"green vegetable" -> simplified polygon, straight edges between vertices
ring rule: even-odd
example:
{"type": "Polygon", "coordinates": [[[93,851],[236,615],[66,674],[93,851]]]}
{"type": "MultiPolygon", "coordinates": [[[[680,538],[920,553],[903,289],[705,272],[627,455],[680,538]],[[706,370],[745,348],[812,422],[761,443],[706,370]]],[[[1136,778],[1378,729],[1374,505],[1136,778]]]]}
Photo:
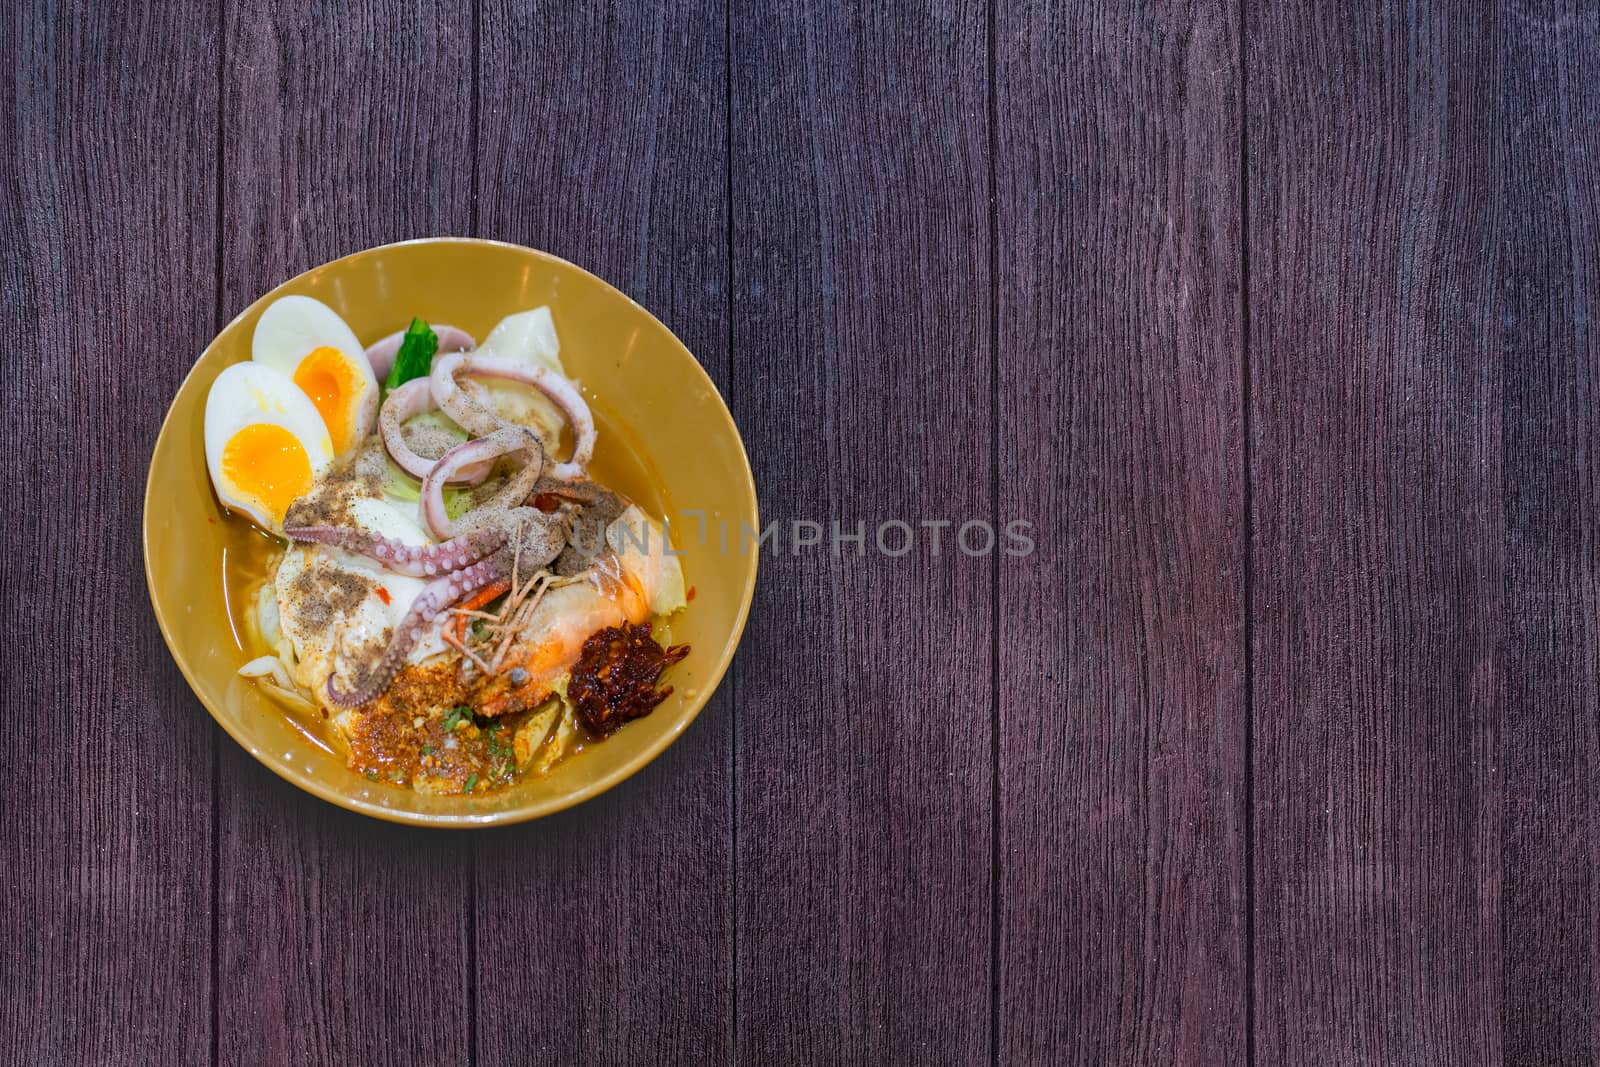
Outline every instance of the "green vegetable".
{"type": "Polygon", "coordinates": [[[448,733],[457,729],[463,721],[471,722],[472,714],[470,708],[463,706],[457,706],[444,718],[443,727],[444,731],[448,733]]]}
{"type": "Polygon", "coordinates": [[[415,504],[420,498],[420,482],[408,474],[390,459],[385,472],[383,487],[384,495],[391,500],[415,504]]]}
{"type": "Polygon", "coordinates": [[[471,508],[473,501],[473,495],[471,489],[459,489],[446,486],[442,489],[442,493],[447,515],[452,520],[459,518],[471,508]]]}
{"type": "MultiPolygon", "coordinates": [[[[420,498],[420,482],[408,474],[390,460],[386,469],[383,482],[384,495],[388,500],[406,503],[416,503],[420,498]]],[[[473,504],[473,493],[471,489],[446,486],[442,491],[447,516],[452,519],[458,518],[469,510],[473,504]]]]}
{"type": "Polygon", "coordinates": [[[441,411],[434,410],[422,412],[405,421],[404,426],[413,430],[426,428],[435,432],[434,436],[445,435],[460,443],[469,439],[468,433],[441,411]]]}
{"type": "Polygon", "coordinates": [[[438,337],[421,318],[413,318],[400,347],[385,384],[385,389],[392,390],[412,380],[428,376],[431,370],[432,359],[438,348],[438,337]]]}
{"type": "Polygon", "coordinates": [[[496,723],[487,728],[487,752],[491,761],[500,761],[504,766],[514,759],[514,748],[509,739],[502,739],[501,733],[504,724],[496,723]]]}
{"type": "Polygon", "coordinates": [[[478,775],[474,773],[467,778],[465,787],[465,791],[469,793],[472,792],[478,780],[478,775]]]}

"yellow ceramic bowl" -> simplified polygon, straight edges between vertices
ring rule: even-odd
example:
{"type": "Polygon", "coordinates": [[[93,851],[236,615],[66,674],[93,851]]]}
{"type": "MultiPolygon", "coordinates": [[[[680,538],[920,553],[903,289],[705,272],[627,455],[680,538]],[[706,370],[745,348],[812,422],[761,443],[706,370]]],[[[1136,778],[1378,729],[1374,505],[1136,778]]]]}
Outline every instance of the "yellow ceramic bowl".
{"type": "Polygon", "coordinates": [[[547,815],[597,795],[638,771],[684,731],[711,695],[730,664],[752,600],[758,552],[740,552],[740,522],[758,529],[756,497],[750,467],[735,425],[713,383],[681,342],[654,317],[606,282],[554,256],[518,246],[470,239],[429,239],[378,247],[316,268],[265,294],[230,323],[202,354],[174,399],[153,452],[147,485],[144,524],[146,573],[152,603],[169,648],[201,702],[232,737],[283,778],[342,807],[398,822],[453,828],[503,824],[547,815]],[[580,382],[600,429],[593,469],[655,514],[669,516],[693,600],[669,627],[672,642],[690,644],[693,652],[666,676],[676,691],[649,716],[565,760],[549,775],[485,797],[429,796],[371,781],[347,769],[341,756],[318,745],[319,727],[303,722],[234,673],[260,650],[244,648],[224,577],[227,552],[240,552],[249,526],[222,511],[209,484],[203,446],[203,410],[209,386],[223,367],[249,359],[253,327],[268,302],[287,294],[312,295],[339,311],[365,344],[404,326],[413,315],[462,327],[480,339],[505,314],[547,304],[552,308],[566,368],[580,382]],[[695,509],[704,510],[712,533],[702,544],[695,509]],[[731,533],[724,553],[714,532],[720,520],[731,533]]]}

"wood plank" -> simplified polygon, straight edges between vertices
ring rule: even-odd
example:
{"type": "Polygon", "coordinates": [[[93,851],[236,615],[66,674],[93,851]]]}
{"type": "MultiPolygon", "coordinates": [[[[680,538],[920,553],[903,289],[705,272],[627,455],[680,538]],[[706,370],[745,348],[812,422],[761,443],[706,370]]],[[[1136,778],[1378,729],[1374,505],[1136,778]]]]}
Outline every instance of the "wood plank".
{"type": "Polygon", "coordinates": [[[1504,836],[1505,1062],[1522,1067],[1577,1067],[1600,1061],[1600,338],[1593,323],[1600,307],[1600,139],[1600,15],[1543,17],[1513,11],[1501,22],[1505,60],[1501,206],[1502,248],[1507,619],[1504,836]]]}
{"type": "Polygon", "coordinates": [[[29,3],[11,9],[4,43],[0,230],[0,315],[13,327],[0,430],[15,505],[7,519],[0,592],[5,614],[4,708],[15,730],[3,785],[4,963],[0,965],[0,1043],[18,1063],[116,1063],[136,1048],[144,1064],[188,1064],[209,1057],[211,1036],[211,724],[168,655],[149,604],[139,557],[145,467],[165,410],[194,356],[210,338],[214,300],[214,215],[185,207],[210,202],[215,182],[217,8],[207,3],[136,13],[29,3]]]}
{"type": "MultiPolygon", "coordinates": [[[[715,1063],[732,1059],[731,681],[727,681],[691,729],[647,769],[611,793],[562,816],[484,836],[478,849],[478,1047],[483,1064],[545,1062],[641,1064],[715,1063]],[[555,996],[556,1011],[529,1011],[529,999],[555,996]]],[[[723,6],[711,3],[527,4],[488,0],[481,11],[481,234],[545,249],[595,271],[647,307],[675,331],[724,389],[728,381],[725,45],[723,6]]]]}
{"type": "Polygon", "coordinates": [[[1439,0],[1384,4],[1359,19],[1326,4],[1307,1],[1248,5],[1249,358],[1252,365],[1255,973],[1257,1063],[1451,1065],[1498,1063],[1502,1043],[1500,909],[1504,595],[1500,341],[1495,235],[1498,57],[1480,5],[1439,0]]]}
{"type": "Polygon", "coordinates": [[[996,71],[1001,515],[1029,520],[1038,530],[1035,555],[1003,561],[1000,575],[1001,1063],[1243,1065],[1246,1054],[1246,739],[1239,79],[1237,8],[1229,2],[1158,3],[998,4],[996,71]]]}
{"type": "Polygon", "coordinates": [[[970,558],[955,547],[956,526],[944,530],[938,556],[923,528],[912,551],[898,559],[879,554],[872,541],[880,521],[990,520],[994,509],[987,141],[986,13],[981,6],[934,3],[861,9],[809,0],[733,5],[734,412],[751,448],[764,519],[781,524],[784,555],[765,561],[738,667],[737,956],[738,1055],[744,1063],[981,1063],[990,1060],[993,558],[970,558]],[[792,521],[823,522],[823,546],[792,552],[792,521]],[[831,521],[847,534],[866,523],[867,551],[831,546],[831,521]]]}
{"type": "MultiPolygon", "coordinates": [[[[471,850],[468,838],[395,827],[341,811],[276,779],[237,746],[223,739],[218,802],[220,828],[219,1062],[438,1064],[469,1061],[471,1039],[470,916],[471,850]]],[[[231,317],[270,286],[321,262],[377,243],[470,229],[472,11],[468,0],[443,0],[421,5],[392,2],[359,6],[277,3],[227,12],[224,117],[224,313],[231,317]]]]}

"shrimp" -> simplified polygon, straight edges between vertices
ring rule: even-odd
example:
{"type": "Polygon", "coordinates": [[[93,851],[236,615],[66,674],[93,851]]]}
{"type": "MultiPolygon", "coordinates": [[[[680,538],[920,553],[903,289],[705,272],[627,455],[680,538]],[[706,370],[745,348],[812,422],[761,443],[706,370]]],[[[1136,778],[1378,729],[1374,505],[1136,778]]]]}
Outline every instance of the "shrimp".
{"type": "Polygon", "coordinates": [[[550,584],[517,630],[496,673],[483,680],[472,701],[482,715],[497,717],[534,707],[549,697],[579,659],[584,643],[592,634],[609,627],[640,623],[650,616],[666,567],[678,564],[665,554],[666,542],[660,527],[631,505],[606,531],[605,543],[588,568],[564,584],[550,584]]]}

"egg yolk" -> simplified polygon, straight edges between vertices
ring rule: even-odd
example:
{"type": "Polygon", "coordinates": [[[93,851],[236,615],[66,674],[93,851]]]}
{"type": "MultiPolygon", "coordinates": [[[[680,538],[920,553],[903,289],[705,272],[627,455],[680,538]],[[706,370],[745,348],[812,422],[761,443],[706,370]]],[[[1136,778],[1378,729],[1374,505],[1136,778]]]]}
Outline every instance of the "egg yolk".
{"type": "Polygon", "coordinates": [[[298,364],[292,380],[307,394],[322,417],[336,452],[343,452],[355,443],[351,439],[351,409],[363,383],[342,353],[334,347],[325,346],[314,349],[298,364]]]}
{"type": "Polygon", "coordinates": [[[285,428],[274,424],[252,424],[242,428],[227,441],[222,454],[222,470],[229,487],[250,498],[280,522],[290,504],[311,489],[313,480],[312,466],[305,449],[296,437],[285,428]]]}

